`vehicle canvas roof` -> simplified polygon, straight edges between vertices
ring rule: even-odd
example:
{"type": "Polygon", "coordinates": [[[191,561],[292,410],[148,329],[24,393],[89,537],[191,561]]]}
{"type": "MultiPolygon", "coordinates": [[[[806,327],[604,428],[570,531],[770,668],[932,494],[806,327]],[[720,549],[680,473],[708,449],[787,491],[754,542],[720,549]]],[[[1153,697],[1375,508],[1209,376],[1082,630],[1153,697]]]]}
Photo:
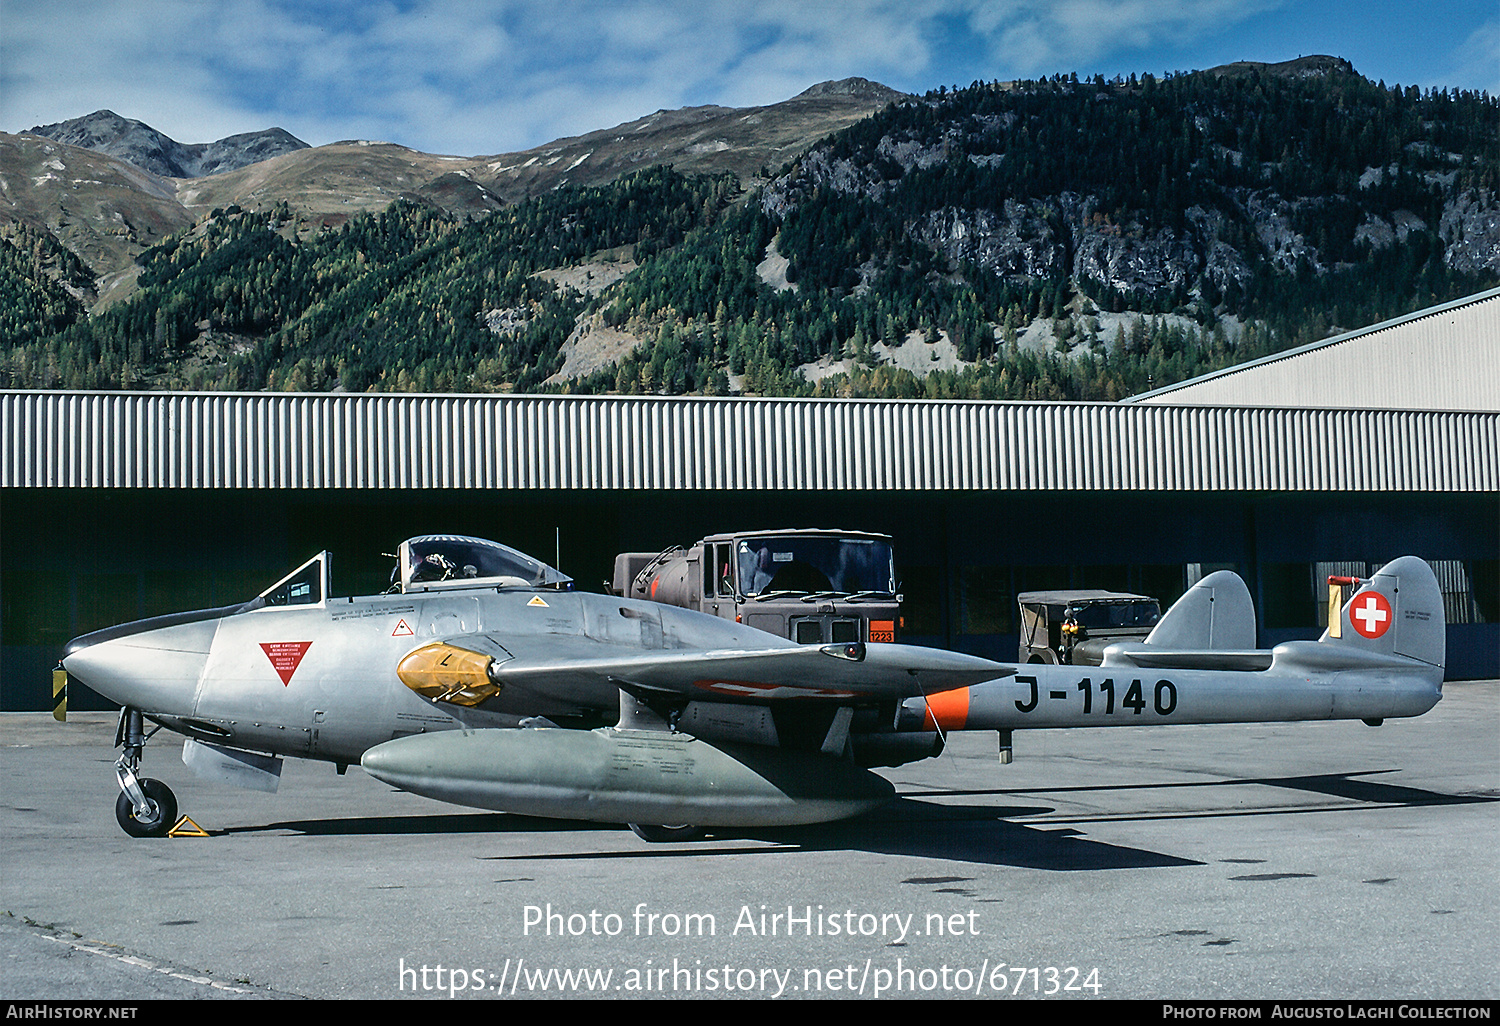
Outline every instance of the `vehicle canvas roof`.
{"type": "Polygon", "coordinates": [[[781,528],[783,529],[732,531],[706,536],[703,541],[723,541],[745,537],[814,536],[845,537],[868,540],[890,541],[890,535],[869,532],[819,528],[781,528]]]}
{"type": "Polygon", "coordinates": [[[1117,601],[1156,601],[1154,597],[1130,593],[1121,593],[1095,589],[1080,589],[1019,593],[1018,602],[1023,603],[1051,605],[1063,605],[1084,602],[1117,601]]]}

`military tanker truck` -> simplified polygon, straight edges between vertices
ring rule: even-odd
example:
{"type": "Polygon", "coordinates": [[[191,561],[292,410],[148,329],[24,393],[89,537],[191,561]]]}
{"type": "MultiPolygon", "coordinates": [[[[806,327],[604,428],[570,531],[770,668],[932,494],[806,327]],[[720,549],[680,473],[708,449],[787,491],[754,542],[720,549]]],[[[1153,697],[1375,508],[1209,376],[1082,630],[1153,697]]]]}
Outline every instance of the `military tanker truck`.
{"type": "Polygon", "coordinates": [[[616,557],[610,593],[623,597],[645,598],[726,618],[805,644],[896,641],[900,606],[889,536],[824,529],[788,529],[715,534],[687,547],[675,546],[658,553],[622,553],[616,557]]]}
{"type": "MultiPolygon", "coordinates": [[[[899,630],[901,597],[897,592],[890,538],[886,535],[823,529],[788,529],[715,534],[686,547],[674,546],[658,553],[622,553],[616,557],[613,578],[605,587],[616,596],[649,599],[729,619],[808,645],[895,642],[899,630]]],[[[943,734],[925,727],[920,715],[905,714],[901,703],[887,700],[840,709],[835,701],[790,703],[795,710],[770,705],[778,737],[825,745],[845,728],[855,763],[861,766],[897,766],[942,752],[943,734]]]]}

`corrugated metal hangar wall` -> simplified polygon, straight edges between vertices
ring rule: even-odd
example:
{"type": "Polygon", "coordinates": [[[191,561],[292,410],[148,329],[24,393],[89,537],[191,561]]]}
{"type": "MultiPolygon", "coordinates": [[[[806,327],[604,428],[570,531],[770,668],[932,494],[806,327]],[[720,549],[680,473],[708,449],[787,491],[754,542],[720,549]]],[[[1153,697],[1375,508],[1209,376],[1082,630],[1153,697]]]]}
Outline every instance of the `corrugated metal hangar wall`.
{"type": "Polygon", "coordinates": [[[891,533],[906,597],[906,639],[1011,659],[1015,656],[1014,594],[1031,588],[1093,586],[1147,592],[1169,602],[1201,574],[1226,566],[1241,572],[1257,598],[1263,645],[1319,633],[1319,581],[1330,572],[1359,574],[1407,552],[1435,563],[1449,601],[1449,677],[1500,676],[1500,413],[1225,408],[1148,405],[485,396],[350,396],[10,392],[0,400],[0,709],[47,708],[49,671],[68,637],[127,619],[248,599],[321,548],[334,550],[334,588],[347,595],[383,589],[395,544],[408,535],[452,531],[496,538],[558,565],[587,588],[598,589],[618,551],[658,549],[722,530],[823,526],[891,533]]]}
{"type": "Polygon", "coordinates": [[[1363,329],[1336,336],[1158,389],[1126,402],[1181,404],[1250,405],[1314,408],[1376,407],[1406,409],[1492,411],[1500,407],[1500,289],[1494,289],[1363,329]]]}

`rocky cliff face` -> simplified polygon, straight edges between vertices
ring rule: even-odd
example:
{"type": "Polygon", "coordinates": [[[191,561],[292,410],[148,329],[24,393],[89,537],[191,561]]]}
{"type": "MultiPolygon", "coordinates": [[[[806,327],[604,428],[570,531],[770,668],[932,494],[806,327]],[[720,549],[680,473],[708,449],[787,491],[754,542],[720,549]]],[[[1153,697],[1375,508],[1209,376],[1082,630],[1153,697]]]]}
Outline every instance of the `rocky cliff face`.
{"type": "Polygon", "coordinates": [[[162,177],[194,178],[239,168],[309,146],[280,128],[231,136],[211,143],[191,144],[180,143],[141,122],[125,118],[107,109],[86,116],[50,125],[33,127],[28,132],[70,145],[106,153],[162,177]]]}
{"type": "Polygon", "coordinates": [[[945,208],[932,211],[911,226],[912,237],[953,261],[964,261],[1002,278],[1051,278],[1069,271],[1069,251],[1073,238],[1056,214],[1056,208],[1044,204],[1027,204],[1007,198],[998,210],[945,208]]]}
{"type": "MultiPolygon", "coordinates": [[[[805,205],[818,206],[828,194],[854,198],[867,210],[900,209],[904,236],[946,259],[953,270],[963,265],[1008,281],[1071,279],[1074,288],[1148,300],[1246,289],[1258,273],[1323,276],[1352,268],[1361,260],[1420,236],[1437,240],[1448,268],[1475,275],[1500,275],[1500,195],[1473,183],[1472,160],[1422,141],[1405,144],[1402,167],[1345,167],[1301,176],[1285,150],[1278,161],[1254,161],[1254,155],[1228,146],[1204,147],[1173,174],[1192,176],[1195,202],[1178,207],[1175,197],[1190,190],[1167,180],[1167,168],[1151,168],[1128,206],[1111,206],[1089,189],[1016,192],[1016,162],[1036,159],[1007,149],[1005,140],[1029,144],[1058,125],[1025,113],[1026,109],[974,112],[986,99],[950,115],[951,102],[933,96],[904,103],[910,113],[877,138],[820,144],[767,184],[760,197],[761,210],[776,222],[784,221],[805,205]],[[1398,185],[1425,202],[1425,215],[1392,205],[1390,198],[1398,185]],[[1162,182],[1152,194],[1148,184],[1159,172],[1162,182]],[[967,202],[948,201],[959,190],[967,202]],[[1336,177],[1344,188],[1326,188],[1336,177]]],[[[1301,80],[1356,75],[1349,63],[1338,58],[1307,58],[1281,65],[1239,64],[1204,73],[1230,78],[1257,75],[1301,80]]],[[[1222,118],[1201,110],[1173,129],[1185,141],[1195,134],[1259,142],[1248,130],[1227,130],[1222,118]]],[[[1118,82],[1089,98],[1099,109],[1121,102],[1118,82]]],[[[1085,101],[1074,126],[1081,137],[1091,114],[1085,101]]],[[[1078,94],[1080,85],[1063,83],[1054,95],[1078,94]]],[[[1263,153],[1281,149],[1279,142],[1262,146],[1263,153]]],[[[1073,145],[1061,134],[1054,148],[1073,145]]]]}
{"type": "Polygon", "coordinates": [[[1253,273],[1238,251],[1220,238],[1226,219],[1221,212],[1196,207],[1189,211],[1190,227],[1181,233],[1168,228],[1148,233],[1135,226],[1125,229],[1107,222],[1094,197],[1064,193],[1028,204],[1007,198],[999,210],[945,208],[930,212],[911,227],[911,237],[956,263],[963,262],[1007,280],[1071,278],[1128,296],[1186,292],[1199,279],[1209,280],[1221,291],[1233,286],[1245,287],[1253,273]]]}
{"type": "Polygon", "coordinates": [[[1438,232],[1445,245],[1445,260],[1451,268],[1459,271],[1500,273],[1500,199],[1485,190],[1474,189],[1462,192],[1444,206],[1438,232]]]}

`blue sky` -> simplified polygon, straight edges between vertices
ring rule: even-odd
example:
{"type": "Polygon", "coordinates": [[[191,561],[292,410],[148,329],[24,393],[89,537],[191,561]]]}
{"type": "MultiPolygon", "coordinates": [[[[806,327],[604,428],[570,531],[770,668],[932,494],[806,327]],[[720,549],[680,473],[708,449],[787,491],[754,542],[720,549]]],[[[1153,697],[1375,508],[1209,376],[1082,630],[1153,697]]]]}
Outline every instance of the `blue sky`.
{"type": "Polygon", "coordinates": [[[1199,69],[1237,60],[1280,61],[1318,52],[1346,57],[1365,76],[1388,83],[1500,92],[1500,4],[1493,0],[1364,0],[1358,3],[1327,0],[714,0],[376,0],[344,3],[283,0],[0,0],[0,131],[14,132],[107,108],[150,124],[181,142],[200,142],[278,125],[314,145],[350,138],[387,140],[437,154],[485,155],[512,151],[634,119],[659,109],[704,104],[743,106],[776,102],[820,81],[860,75],[906,91],[1060,73],[1120,75],[1199,69]]]}

